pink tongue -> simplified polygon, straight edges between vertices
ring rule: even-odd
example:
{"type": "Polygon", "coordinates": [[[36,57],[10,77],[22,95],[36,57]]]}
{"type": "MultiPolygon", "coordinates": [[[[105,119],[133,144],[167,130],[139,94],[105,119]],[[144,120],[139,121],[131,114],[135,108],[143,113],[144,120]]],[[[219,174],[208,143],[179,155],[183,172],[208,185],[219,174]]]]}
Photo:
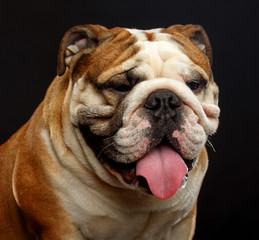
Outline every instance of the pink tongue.
{"type": "Polygon", "coordinates": [[[188,170],[183,160],[180,155],[167,145],[161,145],[161,146],[153,148],[146,156],[138,161],[136,167],[136,175],[144,177],[147,181],[150,189],[154,196],[160,199],[169,199],[175,194],[188,170]]]}

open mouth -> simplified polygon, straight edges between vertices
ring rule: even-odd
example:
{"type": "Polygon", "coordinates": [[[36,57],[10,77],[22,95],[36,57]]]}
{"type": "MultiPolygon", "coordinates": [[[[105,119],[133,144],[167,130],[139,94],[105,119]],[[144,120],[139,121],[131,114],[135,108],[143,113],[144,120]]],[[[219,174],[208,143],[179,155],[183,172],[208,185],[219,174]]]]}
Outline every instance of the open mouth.
{"type": "Polygon", "coordinates": [[[110,159],[104,162],[104,166],[110,171],[114,174],[118,176],[122,181],[134,188],[138,188],[149,194],[153,194],[155,196],[160,199],[167,199],[173,196],[179,188],[184,187],[188,177],[188,172],[191,171],[195,163],[196,158],[191,160],[183,159],[166,139],[163,139],[160,143],[147,152],[143,157],[136,161],[131,163],[121,163],[114,161],[110,159]]]}

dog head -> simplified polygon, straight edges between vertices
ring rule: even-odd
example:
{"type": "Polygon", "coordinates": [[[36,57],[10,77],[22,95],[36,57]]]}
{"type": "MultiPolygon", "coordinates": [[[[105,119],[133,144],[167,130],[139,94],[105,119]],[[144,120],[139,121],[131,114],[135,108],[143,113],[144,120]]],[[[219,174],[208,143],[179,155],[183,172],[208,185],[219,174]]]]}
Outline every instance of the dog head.
{"type": "Polygon", "coordinates": [[[213,134],[217,130],[219,113],[218,102],[218,88],[214,81],[211,69],[212,55],[211,48],[207,35],[201,26],[187,25],[175,25],[165,29],[142,30],[118,28],[109,29],[96,25],[86,25],[75,27],[68,31],[63,38],[60,46],[58,62],[58,76],[67,75],[73,84],[70,106],[70,118],[73,125],[80,130],[85,142],[93,148],[98,159],[107,170],[118,178],[125,186],[150,192],[159,198],[166,199],[174,195],[192,168],[209,135],[213,134]]]}

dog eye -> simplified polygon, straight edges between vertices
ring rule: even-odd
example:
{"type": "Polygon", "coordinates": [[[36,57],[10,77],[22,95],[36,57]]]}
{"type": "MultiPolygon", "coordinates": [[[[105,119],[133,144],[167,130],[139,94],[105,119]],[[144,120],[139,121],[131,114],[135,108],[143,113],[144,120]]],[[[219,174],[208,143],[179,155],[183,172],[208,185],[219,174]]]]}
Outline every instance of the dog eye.
{"type": "Polygon", "coordinates": [[[115,86],[112,88],[117,91],[122,93],[126,93],[130,91],[132,87],[128,85],[124,84],[119,85],[115,86]]]}
{"type": "Polygon", "coordinates": [[[187,82],[186,84],[190,89],[194,91],[198,89],[200,87],[200,83],[195,81],[189,81],[191,82],[187,82]]]}

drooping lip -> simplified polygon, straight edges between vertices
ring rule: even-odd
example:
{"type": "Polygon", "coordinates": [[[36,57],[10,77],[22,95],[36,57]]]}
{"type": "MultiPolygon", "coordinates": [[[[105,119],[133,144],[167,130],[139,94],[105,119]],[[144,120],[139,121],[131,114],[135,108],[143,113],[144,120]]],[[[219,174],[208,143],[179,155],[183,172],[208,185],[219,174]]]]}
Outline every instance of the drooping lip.
{"type": "MultiPolygon", "coordinates": [[[[154,148],[160,146],[158,145],[166,144],[171,145],[169,146],[173,148],[171,144],[170,143],[166,143],[163,141],[149,149],[142,157],[135,161],[130,163],[125,163],[117,162],[113,160],[106,156],[106,157],[103,163],[104,167],[114,175],[119,178],[119,179],[124,185],[128,185],[130,188],[139,189],[143,190],[144,191],[149,194],[152,194],[149,188],[149,186],[145,178],[136,175],[136,166],[137,162],[141,159],[147,154],[154,148]]],[[[189,160],[183,158],[183,160],[188,170],[187,174],[186,174],[180,187],[184,186],[188,178],[188,173],[193,169],[196,159],[196,158],[189,160]]]]}
{"type": "MultiPolygon", "coordinates": [[[[188,178],[188,172],[191,171],[195,163],[196,158],[190,160],[183,158],[179,150],[175,149],[178,147],[174,139],[169,138],[166,136],[159,140],[158,139],[151,145],[146,150],[139,158],[131,162],[125,163],[113,160],[113,158],[109,155],[109,151],[100,151],[97,146],[100,146],[98,142],[95,138],[92,138],[93,141],[88,141],[84,136],[91,134],[88,129],[81,126],[80,129],[83,134],[86,141],[91,146],[98,156],[97,157],[104,167],[112,174],[117,177],[120,182],[128,188],[136,190],[140,190],[145,193],[152,194],[149,188],[149,186],[145,178],[140,176],[136,176],[136,168],[137,162],[145,157],[152,149],[164,144],[168,145],[181,156],[187,168],[187,173],[183,179],[182,183],[180,186],[180,188],[185,185],[186,181],[188,178]]],[[[112,146],[111,142],[109,142],[109,145],[112,146]]],[[[102,148],[107,150],[105,146],[102,148]]]]}

